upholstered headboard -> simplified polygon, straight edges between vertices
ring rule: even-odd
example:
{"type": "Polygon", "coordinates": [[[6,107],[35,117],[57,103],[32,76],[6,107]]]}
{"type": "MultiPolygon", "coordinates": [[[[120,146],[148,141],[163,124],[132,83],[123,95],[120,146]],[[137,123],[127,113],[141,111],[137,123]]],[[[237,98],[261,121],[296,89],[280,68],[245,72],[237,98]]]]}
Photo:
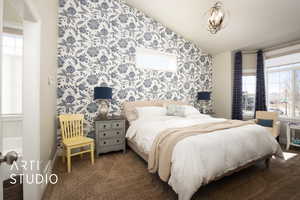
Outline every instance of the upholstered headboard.
{"type": "Polygon", "coordinates": [[[148,101],[137,101],[131,102],[127,101],[123,103],[123,113],[122,113],[124,116],[129,122],[132,121],[136,120],[138,116],[137,117],[136,109],[134,108],[138,107],[155,106],[163,106],[169,104],[175,104],[184,105],[188,105],[188,104],[182,101],[161,100],[150,100],[148,101]]]}

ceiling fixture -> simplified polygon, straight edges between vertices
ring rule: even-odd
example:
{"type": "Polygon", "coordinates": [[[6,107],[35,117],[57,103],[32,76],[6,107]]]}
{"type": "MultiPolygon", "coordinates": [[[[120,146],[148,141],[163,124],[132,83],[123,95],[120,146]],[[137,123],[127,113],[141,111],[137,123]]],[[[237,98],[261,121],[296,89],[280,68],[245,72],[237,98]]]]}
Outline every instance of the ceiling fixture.
{"type": "Polygon", "coordinates": [[[207,27],[208,31],[212,34],[215,34],[222,29],[225,28],[226,25],[225,25],[228,20],[229,15],[228,11],[227,13],[223,7],[223,3],[219,1],[215,3],[213,7],[212,7],[204,14],[205,18],[205,21],[207,21],[207,27]]]}

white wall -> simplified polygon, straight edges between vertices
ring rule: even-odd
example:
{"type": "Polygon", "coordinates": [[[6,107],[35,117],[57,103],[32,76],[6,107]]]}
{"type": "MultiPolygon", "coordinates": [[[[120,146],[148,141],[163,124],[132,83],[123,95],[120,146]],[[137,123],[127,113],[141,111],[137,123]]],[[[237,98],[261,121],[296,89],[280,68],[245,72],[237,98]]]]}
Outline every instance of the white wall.
{"type": "Polygon", "coordinates": [[[40,73],[40,110],[41,114],[40,123],[40,159],[42,162],[41,170],[45,167],[49,161],[53,159],[54,154],[56,150],[56,80],[57,58],[57,39],[58,33],[57,28],[58,6],[58,0],[32,0],[40,16],[41,20],[41,43],[40,62],[41,66],[40,73]],[[52,83],[48,84],[48,78],[53,79],[52,83]]]}
{"type": "Polygon", "coordinates": [[[213,110],[216,114],[216,117],[228,118],[229,119],[231,118],[232,98],[232,88],[233,72],[232,53],[233,52],[230,51],[222,53],[213,56],[213,64],[212,87],[213,110]]]}
{"type": "Polygon", "coordinates": [[[242,57],[243,61],[242,66],[243,66],[243,70],[245,70],[245,71],[250,69],[252,70],[256,70],[257,62],[257,58],[256,53],[243,53],[242,57]]]}
{"type": "MultiPolygon", "coordinates": [[[[40,28],[38,24],[25,21],[24,24],[24,59],[23,82],[23,113],[24,117],[23,124],[23,150],[24,148],[23,156],[23,160],[28,162],[32,161],[36,161],[40,159],[40,153],[37,149],[40,145],[40,57],[40,36],[39,32],[40,28]]],[[[26,182],[24,182],[24,198],[25,200],[29,199],[36,200],[40,199],[40,187],[35,184],[29,184],[26,182]]],[[[35,174],[40,172],[36,168],[30,169],[26,168],[23,173],[30,177],[35,174]]]]}
{"type": "MultiPolygon", "coordinates": [[[[25,134],[30,137],[24,137],[24,145],[32,145],[31,149],[25,147],[24,158],[26,160],[39,160],[41,163],[40,170],[27,172],[28,174],[41,173],[45,172],[45,168],[52,161],[56,148],[56,130],[55,126],[56,104],[56,87],[55,83],[56,71],[57,66],[56,61],[57,57],[56,53],[57,49],[57,23],[58,1],[46,0],[24,0],[29,3],[24,6],[34,13],[27,12],[23,15],[30,21],[39,18],[38,23],[24,23],[24,48],[26,42],[32,42],[26,46],[34,49],[24,49],[25,57],[24,65],[26,69],[24,73],[24,103],[29,102],[28,106],[24,106],[24,130],[33,130],[23,134],[25,134]],[[49,75],[54,81],[50,84],[48,84],[48,79],[49,75]],[[32,87],[26,87],[30,85],[32,87]]],[[[45,185],[24,184],[24,195],[25,199],[40,199],[45,185]]]]}
{"type": "Polygon", "coordinates": [[[21,13],[18,13],[14,7],[12,7],[16,5],[12,4],[15,2],[11,2],[8,0],[4,0],[4,8],[5,8],[3,12],[4,24],[4,26],[7,26],[15,28],[19,27],[23,27],[22,26],[23,21],[21,13]]]}

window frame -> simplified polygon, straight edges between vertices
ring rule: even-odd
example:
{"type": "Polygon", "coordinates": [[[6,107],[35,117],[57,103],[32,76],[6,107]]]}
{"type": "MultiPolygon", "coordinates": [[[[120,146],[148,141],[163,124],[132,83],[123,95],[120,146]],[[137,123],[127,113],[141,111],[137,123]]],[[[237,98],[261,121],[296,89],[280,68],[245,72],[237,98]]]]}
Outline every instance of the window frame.
{"type": "Polygon", "coordinates": [[[296,70],[300,70],[300,63],[295,63],[293,64],[283,65],[279,66],[265,67],[265,76],[266,94],[267,108],[269,109],[270,106],[269,101],[269,82],[268,77],[269,79],[268,73],[271,72],[278,72],[291,71],[291,78],[292,96],[292,106],[291,116],[287,116],[279,115],[279,118],[282,119],[288,120],[291,119],[300,119],[300,116],[295,116],[295,108],[296,92],[295,94],[296,86],[296,70]]]}

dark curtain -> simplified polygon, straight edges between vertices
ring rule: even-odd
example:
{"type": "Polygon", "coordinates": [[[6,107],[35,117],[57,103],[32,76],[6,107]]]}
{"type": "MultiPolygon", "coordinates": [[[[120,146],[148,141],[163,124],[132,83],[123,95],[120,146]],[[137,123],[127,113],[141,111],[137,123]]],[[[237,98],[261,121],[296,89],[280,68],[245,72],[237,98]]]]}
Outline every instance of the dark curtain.
{"type": "Polygon", "coordinates": [[[256,80],[256,91],[255,108],[255,112],[258,111],[266,111],[267,109],[266,105],[265,88],[265,82],[264,65],[264,61],[262,49],[257,52],[257,61],[256,80]]]}
{"type": "Polygon", "coordinates": [[[232,119],[242,120],[243,119],[242,112],[242,52],[240,51],[235,53],[234,64],[234,74],[233,91],[232,110],[232,119]]]}

